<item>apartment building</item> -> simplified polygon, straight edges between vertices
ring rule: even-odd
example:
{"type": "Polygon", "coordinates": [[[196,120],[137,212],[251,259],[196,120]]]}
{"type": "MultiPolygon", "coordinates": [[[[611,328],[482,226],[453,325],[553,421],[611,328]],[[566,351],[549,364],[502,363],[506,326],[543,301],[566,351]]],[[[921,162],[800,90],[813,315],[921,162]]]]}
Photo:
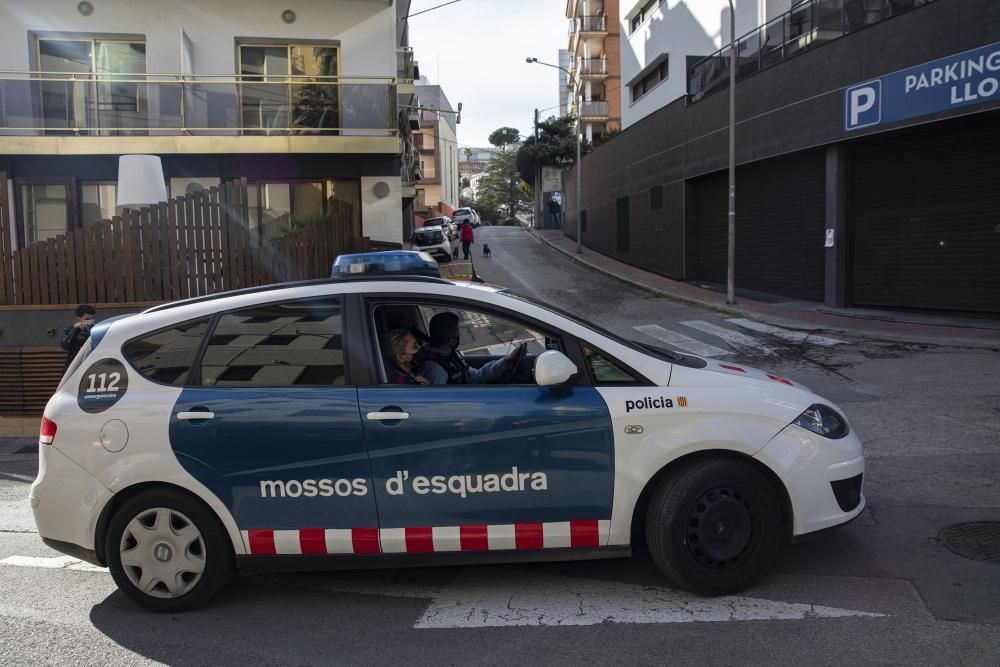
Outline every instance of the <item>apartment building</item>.
{"type": "Polygon", "coordinates": [[[169,196],[235,179],[248,180],[252,225],[264,230],[272,220],[307,220],[323,214],[335,199],[354,206],[356,232],[383,241],[401,242],[405,170],[401,162],[400,130],[411,128],[409,114],[400,114],[397,94],[412,96],[413,59],[406,47],[407,0],[393,4],[380,0],[296,0],[279,6],[266,0],[217,1],[197,4],[182,0],[91,0],[79,2],[2,0],[0,6],[0,168],[9,180],[14,235],[22,246],[114,215],[119,154],[147,153],[161,156],[169,196]]]}
{"type": "MultiPolygon", "coordinates": [[[[730,5],[728,0],[683,0],[672,2],[665,0],[624,0],[618,22],[621,36],[622,124],[623,128],[687,94],[687,68],[693,63],[723,48],[730,40],[730,5]]],[[[787,12],[794,0],[753,0],[736,2],[736,34],[741,35],[787,12]]]]}
{"type": "Polygon", "coordinates": [[[457,138],[457,115],[441,86],[428,84],[425,80],[418,80],[416,88],[420,103],[420,131],[414,135],[415,145],[420,161],[420,179],[417,184],[415,207],[416,215],[423,217],[447,214],[457,207],[460,193],[459,174],[459,150],[457,138]]]}
{"type": "Polygon", "coordinates": [[[620,128],[621,118],[621,95],[619,11],[619,0],[567,0],[566,15],[570,20],[569,37],[570,70],[573,76],[571,96],[569,102],[571,113],[579,114],[585,138],[592,142],[606,132],[620,128]]]}
{"type": "MultiPolygon", "coordinates": [[[[1000,201],[1000,27],[996,0],[804,0],[793,3],[741,2],[737,34],[736,119],[736,285],[738,295],[822,302],[830,306],[917,309],[971,313],[1000,313],[1000,230],[995,217],[1000,201]]],[[[626,262],[677,279],[724,287],[727,278],[729,90],[728,1],[651,2],[622,9],[621,25],[632,29],[623,61],[623,77],[632,89],[641,82],[635,77],[668,54],[667,79],[652,82],[624,109],[625,129],[582,159],[582,202],[576,202],[576,187],[564,188],[566,232],[574,237],[579,219],[583,244],[626,262]],[[690,41],[657,42],[653,35],[676,30],[690,41]]],[[[574,184],[577,174],[569,169],[563,183],[574,184]]]]}

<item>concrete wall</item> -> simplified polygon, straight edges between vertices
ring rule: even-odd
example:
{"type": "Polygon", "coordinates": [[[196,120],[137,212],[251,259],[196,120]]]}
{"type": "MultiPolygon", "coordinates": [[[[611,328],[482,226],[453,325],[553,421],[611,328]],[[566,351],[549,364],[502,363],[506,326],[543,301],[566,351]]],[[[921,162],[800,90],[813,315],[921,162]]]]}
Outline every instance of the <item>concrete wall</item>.
{"type": "MultiPolygon", "coordinates": [[[[621,37],[622,126],[626,127],[686,94],[688,56],[708,56],[730,42],[730,13],[728,0],[665,0],[649,13],[640,27],[630,34],[632,17],[644,6],[647,0],[629,3],[621,9],[620,24],[621,37]],[[663,54],[669,54],[669,70],[667,79],[633,103],[631,95],[631,85],[644,68],[663,54]]],[[[790,8],[793,0],[736,0],[736,37],[741,36],[790,8]]]]}
{"type": "Polygon", "coordinates": [[[276,4],[268,0],[213,1],[196,3],[185,0],[91,0],[95,11],[87,18],[77,11],[77,3],[64,0],[0,0],[0,69],[17,70],[33,69],[35,48],[29,33],[68,32],[102,35],[140,35],[145,37],[147,48],[147,73],[179,73],[183,71],[181,30],[190,38],[191,71],[200,74],[234,74],[236,70],[236,38],[255,38],[341,41],[341,75],[396,77],[396,16],[391,3],[377,0],[296,0],[276,4]],[[289,25],[282,20],[282,11],[292,9],[298,18],[289,25]]]}
{"type": "MultiPolygon", "coordinates": [[[[858,130],[847,135],[843,129],[844,88],[895,71],[1000,41],[1000,5],[994,0],[937,1],[803,53],[741,81],[737,86],[737,162],[743,165],[814,148],[839,144],[878,133],[968,114],[1000,109],[1000,101],[912,119],[887,127],[858,130]]],[[[583,209],[588,210],[584,244],[608,255],[616,256],[615,201],[621,197],[647,197],[649,187],[664,186],[664,209],[656,217],[632,227],[631,244],[643,252],[620,259],[657,272],[685,278],[685,271],[677,263],[676,247],[688,243],[678,227],[693,214],[688,188],[692,179],[726,169],[728,162],[728,94],[718,93],[689,106],[681,98],[638,121],[585,158],[582,165],[583,209]]],[[[572,237],[576,227],[575,170],[564,173],[565,221],[563,228],[572,237]]]]}

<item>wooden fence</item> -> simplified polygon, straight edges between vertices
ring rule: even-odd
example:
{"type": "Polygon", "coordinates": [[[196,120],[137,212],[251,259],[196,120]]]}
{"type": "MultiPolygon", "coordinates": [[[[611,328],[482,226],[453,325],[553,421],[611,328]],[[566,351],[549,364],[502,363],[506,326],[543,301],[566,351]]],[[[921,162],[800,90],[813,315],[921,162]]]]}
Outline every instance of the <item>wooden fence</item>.
{"type": "MultiPolygon", "coordinates": [[[[284,236],[263,240],[256,227],[250,225],[246,182],[226,182],[222,187],[196,192],[79,229],[14,251],[9,221],[1,218],[10,207],[0,205],[0,304],[22,306],[56,304],[153,302],[175,300],[270,283],[330,276],[331,261],[340,253],[368,251],[372,242],[352,234],[352,206],[336,201],[325,218],[284,236]]],[[[0,173],[0,192],[6,193],[5,179],[0,173]]]]}

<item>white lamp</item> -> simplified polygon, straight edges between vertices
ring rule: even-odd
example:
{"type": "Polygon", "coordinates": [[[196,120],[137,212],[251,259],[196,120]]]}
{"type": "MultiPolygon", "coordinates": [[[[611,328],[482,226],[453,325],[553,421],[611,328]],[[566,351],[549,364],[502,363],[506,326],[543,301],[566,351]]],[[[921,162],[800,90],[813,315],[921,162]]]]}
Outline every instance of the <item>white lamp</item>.
{"type": "Polygon", "coordinates": [[[117,191],[117,207],[122,208],[137,208],[168,201],[167,192],[160,157],[153,155],[122,155],[119,160],[117,191]]]}

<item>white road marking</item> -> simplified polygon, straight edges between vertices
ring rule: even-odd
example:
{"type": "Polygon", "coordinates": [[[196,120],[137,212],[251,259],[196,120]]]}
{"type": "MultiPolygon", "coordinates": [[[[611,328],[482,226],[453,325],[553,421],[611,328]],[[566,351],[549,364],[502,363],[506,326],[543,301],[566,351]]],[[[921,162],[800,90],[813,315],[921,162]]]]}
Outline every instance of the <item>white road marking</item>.
{"type": "Polygon", "coordinates": [[[681,324],[704,332],[718,337],[724,340],[728,343],[737,347],[750,348],[766,356],[774,356],[776,353],[768,347],[756,339],[741,333],[707,322],[700,320],[689,321],[681,322],[681,324]]]}
{"type": "Polygon", "coordinates": [[[831,346],[845,343],[845,341],[805,332],[794,331],[742,318],[728,319],[726,321],[741,327],[762,333],[766,333],[785,340],[798,343],[806,343],[823,346],[831,346]]]}
{"type": "Polygon", "coordinates": [[[635,624],[776,620],[854,617],[881,617],[885,614],[800,603],[792,603],[740,596],[704,598],[670,588],[610,582],[580,578],[470,568],[451,583],[437,590],[418,585],[392,584],[347,580],[319,584],[320,588],[330,591],[408,598],[421,597],[431,598],[430,604],[413,627],[420,629],[471,628],[521,626],[577,626],[610,623],[635,624]]]}
{"type": "Polygon", "coordinates": [[[29,567],[49,569],[62,569],[92,572],[109,572],[108,568],[96,566],[68,556],[50,557],[37,557],[11,556],[0,560],[0,564],[21,567],[29,567]]]}
{"type": "Polygon", "coordinates": [[[684,351],[703,357],[715,357],[733,354],[732,352],[697,340],[676,332],[665,329],[658,325],[636,325],[633,328],[655,339],[659,340],[684,351]]]}

